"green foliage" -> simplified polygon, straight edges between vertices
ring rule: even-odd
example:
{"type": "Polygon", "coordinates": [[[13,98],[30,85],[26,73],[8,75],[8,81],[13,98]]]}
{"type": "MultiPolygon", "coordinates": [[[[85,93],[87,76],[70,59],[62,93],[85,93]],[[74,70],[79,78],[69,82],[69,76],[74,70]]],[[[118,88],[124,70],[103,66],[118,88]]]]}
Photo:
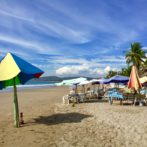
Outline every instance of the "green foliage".
{"type": "Polygon", "coordinates": [[[118,74],[116,73],[118,72],[111,70],[106,74],[106,78],[110,78],[118,74]]]}
{"type": "Polygon", "coordinates": [[[125,58],[126,56],[126,61],[129,67],[131,65],[136,65],[136,66],[139,71],[141,64],[145,61],[142,59],[146,59],[145,53],[142,49],[142,47],[140,43],[136,42],[132,43],[131,46],[130,51],[127,52],[125,58]]]}
{"type": "Polygon", "coordinates": [[[142,63],[140,68],[139,73],[141,75],[147,75],[147,59],[143,62],[145,63],[142,63]]]}
{"type": "Polygon", "coordinates": [[[130,76],[131,71],[132,67],[133,66],[129,66],[126,68],[122,68],[119,74],[123,76],[130,76]]]}

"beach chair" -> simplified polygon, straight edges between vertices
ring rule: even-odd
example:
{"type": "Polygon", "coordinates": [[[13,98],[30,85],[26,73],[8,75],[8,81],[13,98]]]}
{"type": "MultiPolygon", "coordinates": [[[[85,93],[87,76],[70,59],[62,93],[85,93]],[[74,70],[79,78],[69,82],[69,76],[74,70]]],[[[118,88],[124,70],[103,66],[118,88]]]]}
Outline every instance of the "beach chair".
{"type": "Polygon", "coordinates": [[[78,102],[85,102],[86,96],[87,95],[83,93],[79,93],[77,98],[78,100],[78,102]]]}
{"type": "Polygon", "coordinates": [[[98,97],[96,93],[93,92],[95,91],[88,91],[85,95],[85,100],[86,98],[89,102],[90,99],[97,99],[98,97]]]}
{"type": "Polygon", "coordinates": [[[124,101],[121,103],[125,104],[129,104],[133,105],[135,101],[135,95],[132,93],[123,93],[123,96],[126,98],[122,100],[124,101]]]}
{"type": "Polygon", "coordinates": [[[63,104],[70,104],[68,103],[73,102],[77,103],[78,102],[78,98],[79,98],[78,94],[69,94],[64,96],[63,97],[63,104]]]}
{"type": "Polygon", "coordinates": [[[123,100],[127,98],[121,93],[115,90],[110,90],[112,91],[108,91],[108,96],[110,105],[111,103],[112,105],[114,100],[119,101],[120,101],[121,106],[123,104],[123,100]]]}
{"type": "Polygon", "coordinates": [[[146,105],[147,103],[145,94],[143,94],[139,93],[135,95],[135,97],[134,106],[136,103],[139,104],[141,106],[146,105]]]}
{"type": "Polygon", "coordinates": [[[62,100],[63,98],[63,104],[69,104],[70,102],[69,95],[64,95],[66,96],[63,96],[62,100]]]}

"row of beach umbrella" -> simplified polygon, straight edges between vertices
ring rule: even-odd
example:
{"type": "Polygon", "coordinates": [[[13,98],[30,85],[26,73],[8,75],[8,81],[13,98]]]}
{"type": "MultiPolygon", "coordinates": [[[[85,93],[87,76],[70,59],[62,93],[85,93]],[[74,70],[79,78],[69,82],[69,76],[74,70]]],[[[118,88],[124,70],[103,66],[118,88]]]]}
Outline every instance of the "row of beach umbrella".
{"type": "Polygon", "coordinates": [[[87,80],[87,78],[82,77],[68,80],[64,80],[60,83],[57,85],[79,85],[94,84],[102,84],[117,83],[125,83],[129,81],[129,77],[122,76],[118,75],[115,76],[109,79],[101,78],[102,79],[97,79],[87,80]]]}
{"type": "Polygon", "coordinates": [[[137,91],[138,89],[142,88],[142,84],[147,82],[147,77],[139,78],[137,70],[135,65],[134,65],[131,72],[130,77],[118,75],[112,77],[108,79],[103,78],[99,79],[93,79],[88,81],[87,79],[82,77],[74,79],[69,80],[65,80],[60,83],[60,85],[81,85],[83,86],[89,84],[93,84],[91,85],[98,84],[103,84],[118,83],[118,84],[120,83],[128,85],[128,88],[133,89],[137,91]]]}

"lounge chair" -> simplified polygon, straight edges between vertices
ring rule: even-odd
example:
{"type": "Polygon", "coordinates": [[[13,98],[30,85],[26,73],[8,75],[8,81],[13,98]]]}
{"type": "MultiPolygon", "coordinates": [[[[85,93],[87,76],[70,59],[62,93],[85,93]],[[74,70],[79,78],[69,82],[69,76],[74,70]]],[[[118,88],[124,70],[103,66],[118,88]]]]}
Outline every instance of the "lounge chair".
{"type": "Polygon", "coordinates": [[[69,104],[70,101],[69,96],[70,95],[67,95],[63,96],[62,100],[63,98],[63,104],[69,104]]]}
{"type": "Polygon", "coordinates": [[[112,105],[114,100],[120,101],[120,104],[122,104],[122,101],[127,98],[121,93],[115,90],[111,90],[113,91],[108,91],[108,96],[110,105],[111,103],[112,105]]]}
{"type": "Polygon", "coordinates": [[[77,102],[75,103],[79,102],[79,95],[77,94],[70,94],[63,96],[62,100],[63,98],[63,104],[69,104],[71,102],[77,102]]]}
{"type": "Polygon", "coordinates": [[[84,102],[86,98],[86,94],[82,93],[79,93],[77,97],[78,102],[84,102]]]}

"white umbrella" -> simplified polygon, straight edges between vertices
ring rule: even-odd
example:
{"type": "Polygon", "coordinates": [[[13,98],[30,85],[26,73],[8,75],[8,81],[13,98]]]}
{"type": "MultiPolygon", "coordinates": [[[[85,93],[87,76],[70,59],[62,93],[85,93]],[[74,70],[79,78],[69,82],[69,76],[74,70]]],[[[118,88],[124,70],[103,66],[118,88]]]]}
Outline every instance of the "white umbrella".
{"type": "Polygon", "coordinates": [[[140,81],[142,84],[147,82],[147,76],[143,76],[145,77],[140,78],[140,81]]]}
{"type": "Polygon", "coordinates": [[[87,79],[83,77],[79,77],[81,78],[77,78],[68,80],[64,80],[59,84],[62,85],[70,85],[79,84],[79,83],[87,80],[87,79]]]}
{"type": "Polygon", "coordinates": [[[77,85],[85,85],[90,83],[91,82],[86,80],[81,82],[77,85]]]}

